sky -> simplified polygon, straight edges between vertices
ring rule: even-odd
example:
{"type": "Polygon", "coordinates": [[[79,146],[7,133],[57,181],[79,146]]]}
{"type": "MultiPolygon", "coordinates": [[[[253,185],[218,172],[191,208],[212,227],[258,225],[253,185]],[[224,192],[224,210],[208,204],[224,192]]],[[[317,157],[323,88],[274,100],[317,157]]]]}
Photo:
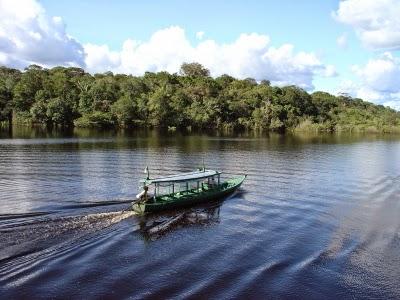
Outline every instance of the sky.
{"type": "Polygon", "coordinates": [[[0,65],[22,69],[33,63],[48,67],[59,65],[68,66],[79,66],[92,73],[109,71],[137,75],[141,75],[147,71],[159,71],[178,72],[182,62],[199,62],[209,69],[212,76],[227,74],[240,78],[266,79],[279,86],[295,84],[310,92],[320,90],[335,94],[346,93],[352,96],[400,110],[400,0],[267,0],[263,1],[245,0],[162,1],[94,0],[0,0],[0,65]]]}

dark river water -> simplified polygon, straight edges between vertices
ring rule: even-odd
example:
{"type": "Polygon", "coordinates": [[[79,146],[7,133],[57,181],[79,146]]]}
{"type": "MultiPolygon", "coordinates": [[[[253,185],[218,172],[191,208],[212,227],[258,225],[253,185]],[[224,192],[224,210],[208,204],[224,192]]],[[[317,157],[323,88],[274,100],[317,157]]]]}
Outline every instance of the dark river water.
{"type": "Polygon", "coordinates": [[[240,134],[233,135],[144,132],[106,132],[94,134],[89,132],[47,133],[26,130],[0,134],[0,299],[38,298],[75,299],[112,298],[152,299],[156,298],[251,299],[280,298],[293,299],[400,299],[400,136],[360,136],[338,135],[307,136],[240,134]],[[144,177],[143,170],[147,164],[153,176],[192,170],[202,165],[203,158],[207,168],[225,171],[225,177],[245,173],[248,177],[238,192],[223,201],[183,210],[142,217],[136,216],[129,209],[129,203],[138,191],[138,180],[144,177]]]}

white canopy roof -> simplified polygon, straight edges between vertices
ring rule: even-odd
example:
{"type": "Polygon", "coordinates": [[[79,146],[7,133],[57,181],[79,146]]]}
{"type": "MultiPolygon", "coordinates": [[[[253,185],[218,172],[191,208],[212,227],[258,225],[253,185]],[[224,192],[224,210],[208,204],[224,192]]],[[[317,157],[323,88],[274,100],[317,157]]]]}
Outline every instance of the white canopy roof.
{"type": "Polygon", "coordinates": [[[177,182],[192,181],[209,177],[220,174],[218,171],[212,170],[203,170],[199,171],[196,171],[184,173],[181,173],[164,177],[155,178],[147,180],[142,181],[142,182],[146,182],[147,184],[158,183],[177,182]]]}

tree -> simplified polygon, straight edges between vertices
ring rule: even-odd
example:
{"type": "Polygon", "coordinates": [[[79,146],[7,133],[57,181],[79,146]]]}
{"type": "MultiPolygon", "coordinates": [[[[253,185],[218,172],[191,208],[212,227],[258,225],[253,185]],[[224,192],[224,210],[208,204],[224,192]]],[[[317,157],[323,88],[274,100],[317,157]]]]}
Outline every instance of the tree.
{"type": "Polygon", "coordinates": [[[190,63],[183,63],[180,69],[180,74],[183,76],[202,77],[206,77],[210,76],[210,73],[208,69],[204,68],[201,64],[194,62],[190,63]]]}
{"type": "Polygon", "coordinates": [[[272,83],[268,80],[264,80],[266,79],[262,80],[261,80],[260,84],[263,85],[270,86],[271,84],[272,83]]]}
{"type": "Polygon", "coordinates": [[[171,109],[169,104],[170,100],[170,95],[165,87],[162,87],[157,89],[154,93],[152,93],[149,99],[149,107],[150,117],[149,122],[155,126],[166,127],[169,125],[173,125],[173,120],[170,116],[171,109]]]}
{"type": "Polygon", "coordinates": [[[28,111],[34,102],[36,92],[42,89],[43,80],[46,75],[47,71],[39,66],[35,65],[31,65],[23,72],[21,78],[15,86],[13,92],[14,95],[13,100],[13,106],[17,112],[24,112],[28,111]]]}
{"type": "Polygon", "coordinates": [[[19,122],[26,124],[38,124],[89,127],[136,126],[214,128],[255,128],[276,131],[295,130],[308,128],[314,130],[367,130],[387,132],[400,130],[400,112],[345,95],[336,96],[321,92],[310,94],[296,86],[279,87],[271,86],[269,80],[258,83],[253,78],[237,79],[228,75],[223,75],[214,79],[209,76],[209,71],[197,63],[184,63],[181,69],[181,75],[164,72],[147,72],[142,76],[135,77],[130,75],[107,73],[91,75],[79,68],[59,67],[47,69],[34,65],[28,67],[22,72],[4,67],[0,67],[0,121],[19,122]]]}
{"type": "Polygon", "coordinates": [[[89,96],[92,100],[92,105],[91,109],[94,110],[106,112],[110,112],[111,106],[120,96],[119,86],[114,78],[110,75],[106,76],[102,75],[97,77],[91,86],[90,90],[88,92],[89,96]]]}
{"type": "Polygon", "coordinates": [[[47,123],[52,120],[51,119],[50,120],[47,114],[47,103],[43,101],[36,101],[32,106],[30,110],[30,113],[34,122],[43,123],[47,123]]]}
{"type": "Polygon", "coordinates": [[[117,120],[121,127],[127,126],[132,124],[134,119],[135,120],[138,116],[137,115],[137,106],[134,99],[133,99],[128,95],[126,94],[122,96],[112,105],[111,110],[112,114],[115,115],[117,120]]]}
{"type": "Polygon", "coordinates": [[[60,97],[59,97],[51,99],[49,102],[48,101],[46,115],[50,121],[51,121],[56,124],[63,125],[67,125],[71,124],[73,120],[73,116],[72,109],[68,102],[64,99],[60,97]]]}
{"type": "Polygon", "coordinates": [[[14,95],[13,92],[15,86],[19,81],[21,76],[21,72],[15,69],[11,69],[4,67],[0,67],[0,122],[7,120],[10,127],[12,123],[13,99],[14,95]]]}

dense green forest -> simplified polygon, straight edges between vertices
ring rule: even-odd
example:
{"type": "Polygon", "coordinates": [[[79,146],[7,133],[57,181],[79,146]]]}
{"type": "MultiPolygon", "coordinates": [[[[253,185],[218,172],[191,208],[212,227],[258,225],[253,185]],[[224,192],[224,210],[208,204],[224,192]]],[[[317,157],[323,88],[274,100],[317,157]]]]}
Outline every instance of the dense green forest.
{"type": "Polygon", "coordinates": [[[15,69],[0,67],[0,120],[4,127],[14,124],[54,126],[101,127],[152,127],[208,129],[262,129],[282,132],[286,130],[400,132],[400,113],[392,109],[353,98],[346,95],[334,96],[324,92],[315,92],[311,94],[295,86],[278,87],[270,85],[268,80],[257,82],[251,78],[241,80],[225,75],[215,78],[210,77],[209,71],[197,63],[184,63],[178,75],[165,72],[154,73],[148,72],[139,77],[108,72],[92,75],[79,68],[69,67],[58,67],[47,69],[32,64],[22,72],[15,69]]]}

